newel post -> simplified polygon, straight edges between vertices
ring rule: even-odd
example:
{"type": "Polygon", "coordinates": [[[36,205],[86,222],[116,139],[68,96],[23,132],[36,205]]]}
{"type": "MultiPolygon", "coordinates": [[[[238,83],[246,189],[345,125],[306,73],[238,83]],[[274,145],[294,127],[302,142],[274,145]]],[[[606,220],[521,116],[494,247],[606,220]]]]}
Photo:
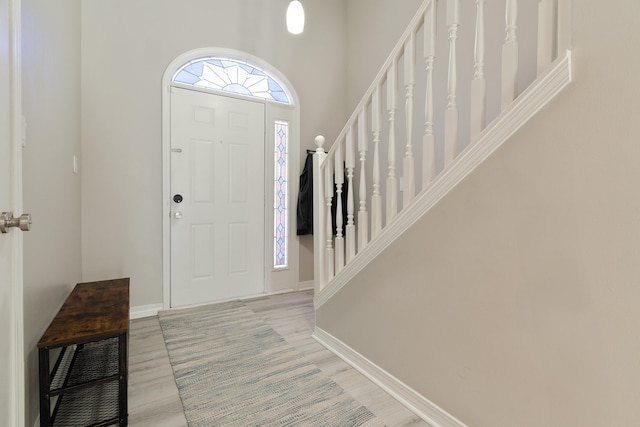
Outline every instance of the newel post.
{"type": "Polygon", "coordinates": [[[316,151],[313,157],[313,205],[314,249],[314,286],[316,295],[323,289],[327,282],[326,276],[325,257],[325,231],[326,227],[325,223],[326,219],[324,215],[325,211],[324,176],[324,171],[320,168],[327,156],[323,148],[326,139],[321,135],[315,137],[316,151]]]}

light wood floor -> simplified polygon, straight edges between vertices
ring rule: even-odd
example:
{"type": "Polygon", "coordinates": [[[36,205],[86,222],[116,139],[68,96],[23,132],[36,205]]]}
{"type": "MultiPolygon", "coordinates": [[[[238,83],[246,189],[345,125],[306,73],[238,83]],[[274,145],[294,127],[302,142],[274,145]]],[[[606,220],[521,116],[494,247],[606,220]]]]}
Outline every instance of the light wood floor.
{"type": "MultiPolygon", "coordinates": [[[[428,427],[429,425],[313,339],[311,335],[314,326],[313,295],[311,291],[256,298],[243,302],[310,361],[330,377],[355,399],[364,405],[388,426],[417,426],[428,427]]],[[[187,426],[178,392],[157,317],[132,320],[130,329],[129,376],[129,425],[135,427],[183,427],[187,426]]]]}

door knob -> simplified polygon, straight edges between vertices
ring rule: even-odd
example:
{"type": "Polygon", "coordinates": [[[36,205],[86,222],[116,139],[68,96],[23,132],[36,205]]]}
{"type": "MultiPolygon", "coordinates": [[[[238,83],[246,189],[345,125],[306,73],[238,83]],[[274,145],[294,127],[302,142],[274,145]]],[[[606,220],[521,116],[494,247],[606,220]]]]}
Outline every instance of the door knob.
{"type": "Polygon", "coordinates": [[[173,216],[174,216],[175,219],[181,219],[182,217],[182,213],[180,211],[176,211],[173,216]]]}
{"type": "Polygon", "coordinates": [[[0,233],[8,233],[8,229],[12,227],[16,227],[23,231],[29,231],[32,220],[30,214],[24,214],[17,218],[14,218],[12,212],[3,212],[0,215],[0,233]]]}

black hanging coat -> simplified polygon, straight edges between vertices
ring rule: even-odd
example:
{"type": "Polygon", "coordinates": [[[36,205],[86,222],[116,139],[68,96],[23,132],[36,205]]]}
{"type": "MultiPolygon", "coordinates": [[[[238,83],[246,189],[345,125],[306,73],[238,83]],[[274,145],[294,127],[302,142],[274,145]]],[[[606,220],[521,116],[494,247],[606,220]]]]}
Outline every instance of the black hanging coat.
{"type": "Polygon", "coordinates": [[[303,170],[300,176],[298,201],[297,206],[297,235],[304,235],[313,234],[313,152],[308,152],[303,170]]]}
{"type": "MultiPolygon", "coordinates": [[[[297,235],[302,235],[313,234],[313,152],[308,152],[304,167],[300,177],[300,184],[297,209],[297,235]]],[[[343,219],[342,234],[344,236],[347,219],[347,204],[348,194],[347,177],[345,173],[342,197],[342,205],[343,219]]],[[[336,218],[337,206],[337,187],[334,183],[334,193],[332,201],[332,223],[333,235],[337,234],[336,218]]]]}

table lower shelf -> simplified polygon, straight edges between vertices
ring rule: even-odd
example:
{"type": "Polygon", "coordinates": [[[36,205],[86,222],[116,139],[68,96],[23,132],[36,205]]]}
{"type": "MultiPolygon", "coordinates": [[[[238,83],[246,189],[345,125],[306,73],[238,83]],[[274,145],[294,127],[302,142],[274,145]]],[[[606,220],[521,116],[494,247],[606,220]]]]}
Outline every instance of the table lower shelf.
{"type": "Polygon", "coordinates": [[[77,426],[86,426],[111,425],[118,424],[119,418],[118,382],[111,382],[94,385],[88,388],[68,392],[57,398],[62,400],[54,421],[54,426],[62,426],[66,427],[77,426]]]}
{"type": "Polygon", "coordinates": [[[75,345],[67,347],[53,378],[49,389],[54,392],[64,387],[69,387],[111,376],[118,374],[118,338],[112,338],[105,340],[89,343],[83,346],[77,346],[75,345]]]}
{"type": "Polygon", "coordinates": [[[113,338],[78,346],[74,345],[67,347],[61,358],[50,387],[54,420],[54,426],[97,426],[117,424],[119,419],[118,347],[118,338],[113,338]]]}

